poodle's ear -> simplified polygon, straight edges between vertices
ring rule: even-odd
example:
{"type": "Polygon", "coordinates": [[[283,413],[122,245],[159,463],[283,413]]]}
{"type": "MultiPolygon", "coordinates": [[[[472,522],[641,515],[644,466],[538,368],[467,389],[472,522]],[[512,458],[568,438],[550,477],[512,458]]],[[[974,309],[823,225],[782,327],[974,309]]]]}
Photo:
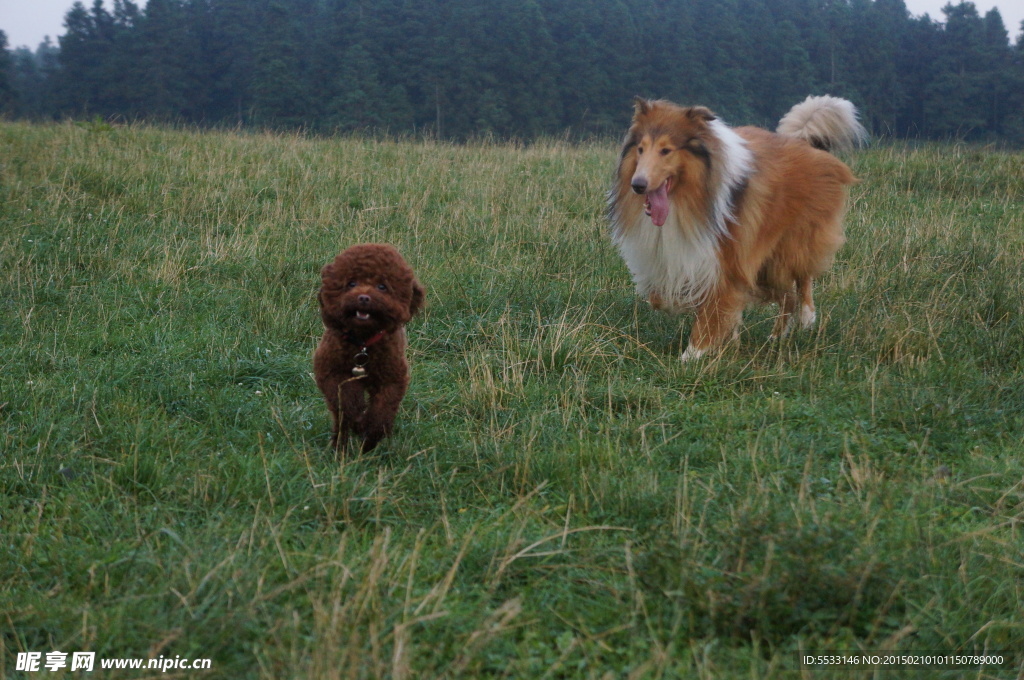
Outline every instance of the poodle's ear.
{"type": "Polygon", "coordinates": [[[335,277],[335,263],[332,261],[324,266],[321,270],[321,277],[323,284],[333,280],[335,277]]]}
{"type": "Polygon", "coordinates": [[[410,317],[415,315],[422,309],[425,299],[425,288],[414,278],[412,289],[412,295],[409,308],[410,317]]]}

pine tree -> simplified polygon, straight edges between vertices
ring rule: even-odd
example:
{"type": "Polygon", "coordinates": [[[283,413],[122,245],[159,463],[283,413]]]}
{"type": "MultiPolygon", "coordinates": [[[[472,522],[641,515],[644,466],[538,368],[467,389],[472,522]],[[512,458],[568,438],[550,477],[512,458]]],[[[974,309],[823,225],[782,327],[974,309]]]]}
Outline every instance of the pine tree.
{"type": "Polygon", "coordinates": [[[983,17],[983,42],[979,56],[982,60],[983,66],[979,76],[982,82],[981,89],[986,95],[986,130],[991,135],[1001,136],[1004,132],[1004,122],[1010,113],[1009,102],[1013,88],[1012,75],[1013,68],[1012,51],[1009,47],[1009,36],[998,9],[993,8],[983,17]]]}
{"type": "Polygon", "coordinates": [[[59,57],[60,69],[57,75],[57,88],[58,98],[55,104],[56,112],[90,115],[102,112],[101,92],[103,85],[102,69],[106,48],[94,19],[81,2],[75,2],[65,16],[66,35],[59,37],[60,48],[59,57]]]}
{"type": "Polygon", "coordinates": [[[14,78],[14,60],[8,49],[7,35],[0,29],[0,115],[11,114],[17,109],[16,92],[13,84],[14,78]]]}
{"type": "Polygon", "coordinates": [[[252,94],[252,109],[254,122],[271,127],[298,127],[308,122],[308,96],[301,57],[301,37],[290,10],[294,5],[285,3],[280,0],[271,0],[260,8],[258,38],[255,43],[252,94]]]}
{"type": "Polygon", "coordinates": [[[133,45],[134,49],[124,54],[137,54],[137,72],[140,77],[135,86],[144,112],[149,117],[161,120],[199,120],[206,103],[205,92],[196,68],[204,62],[196,30],[187,7],[179,0],[148,0],[143,18],[138,23],[138,39],[133,45]]]}
{"type": "Polygon", "coordinates": [[[943,9],[946,19],[945,27],[941,34],[937,59],[938,72],[925,91],[927,114],[931,119],[931,133],[944,137],[968,137],[984,130],[986,119],[982,109],[975,102],[986,101],[983,90],[985,82],[982,76],[984,44],[984,26],[974,4],[970,2],[962,2],[957,5],[948,4],[943,9]]]}
{"type": "Polygon", "coordinates": [[[941,73],[940,55],[943,49],[943,26],[926,15],[912,21],[901,45],[901,79],[907,98],[897,129],[898,133],[906,137],[933,137],[938,133],[930,99],[932,86],[941,73]]]}
{"type": "Polygon", "coordinates": [[[337,95],[332,103],[327,121],[332,127],[345,131],[382,128],[386,125],[383,108],[380,104],[382,97],[382,89],[378,76],[374,60],[370,53],[362,44],[357,43],[351,45],[345,50],[335,84],[337,95]]]}
{"type": "Polygon", "coordinates": [[[758,77],[752,85],[757,88],[758,100],[757,112],[760,118],[768,124],[777,120],[792,106],[814,91],[814,76],[809,54],[802,45],[797,26],[786,18],[773,27],[765,26],[762,34],[772,42],[772,49],[766,52],[758,77]]]}
{"type": "MultiPolygon", "coordinates": [[[[751,64],[760,59],[761,50],[753,45],[752,35],[744,31],[742,27],[757,23],[749,13],[745,14],[736,0],[725,0],[718,2],[696,3],[694,11],[694,24],[700,27],[704,41],[703,59],[707,65],[707,92],[692,102],[706,104],[730,122],[752,120],[755,116],[753,109],[754,99],[749,90],[752,74],[749,68],[751,64]]],[[[657,70],[661,65],[656,51],[648,56],[648,62],[655,71],[651,73],[652,83],[657,83],[657,70]]],[[[749,9],[756,9],[752,4],[749,9]]]]}
{"type": "Polygon", "coordinates": [[[249,0],[207,0],[194,9],[203,45],[207,120],[235,125],[241,125],[250,122],[256,66],[255,50],[260,30],[258,6],[249,0]]]}

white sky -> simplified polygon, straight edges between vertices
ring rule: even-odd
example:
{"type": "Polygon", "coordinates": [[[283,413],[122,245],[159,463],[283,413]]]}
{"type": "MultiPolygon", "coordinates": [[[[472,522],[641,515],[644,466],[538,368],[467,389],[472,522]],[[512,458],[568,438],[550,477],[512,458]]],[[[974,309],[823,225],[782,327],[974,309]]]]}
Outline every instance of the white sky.
{"type": "MultiPolygon", "coordinates": [[[[58,36],[64,33],[63,18],[75,0],[0,0],[0,27],[7,35],[9,48],[24,46],[34,49],[48,34],[55,44],[58,36]]],[[[1019,34],[1021,22],[1024,18],[1024,0],[973,0],[982,16],[993,7],[998,7],[1012,41],[1019,34]]],[[[919,16],[927,13],[934,19],[944,19],[941,9],[950,0],[904,0],[912,15],[919,16]]],[[[91,7],[93,0],[82,0],[85,7],[91,7]]],[[[140,7],[145,7],[145,0],[136,0],[140,7]]],[[[112,8],[112,2],[106,1],[108,9],[112,8]]]]}
{"type": "MultiPolygon", "coordinates": [[[[1020,34],[1021,22],[1024,18],[1024,0],[972,0],[977,8],[979,15],[983,17],[990,10],[994,7],[998,9],[1012,41],[1020,34]]],[[[927,14],[934,20],[944,20],[945,16],[942,12],[942,7],[950,4],[950,0],[904,0],[905,4],[912,15],[917,16],[927,14]]],[[[955,0],[952,4],[958,4],[960,0],[955,0]]],[[[1,7],[5,0],[0,0],[1,7]]]]}

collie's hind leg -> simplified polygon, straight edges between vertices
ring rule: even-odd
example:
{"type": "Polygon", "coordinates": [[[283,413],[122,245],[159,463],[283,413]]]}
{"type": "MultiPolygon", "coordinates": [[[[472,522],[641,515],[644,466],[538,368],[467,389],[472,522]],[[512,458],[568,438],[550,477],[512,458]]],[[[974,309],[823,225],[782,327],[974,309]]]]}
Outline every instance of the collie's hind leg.
{"type": "Polygon", "coordinates": [[[797,279],[797,287],[801,305],[800,310],[799,319],[801,327],[805,329],[812,327],[816,320],[816,314],[812,291],[813,281],[812,277],[802,277],[797,279]]]}
{"type": "Polygon", "coordinates": [[[798,295],[796,289],[791,289],[780,295],[775,300],[779,306],[779,314],[776,319],[773,329],[769,337],[772,341],[778,339],[786,335],[791,328],[794,320],[793,316],[797,309],[799,301],[798,295]]]}

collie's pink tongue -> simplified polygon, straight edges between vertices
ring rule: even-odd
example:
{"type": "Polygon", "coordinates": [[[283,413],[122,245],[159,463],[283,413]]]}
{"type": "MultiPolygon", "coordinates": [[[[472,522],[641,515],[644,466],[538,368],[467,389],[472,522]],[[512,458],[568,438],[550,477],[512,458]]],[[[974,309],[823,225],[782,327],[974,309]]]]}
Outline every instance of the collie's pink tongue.
{"type": "Polygon", "coordinates": [[[654,224],[659,227],[663,226],[667,220],[669,209],[668,186],[668,180],[657,189],[646,194],[646,211],[654,224]]]}

